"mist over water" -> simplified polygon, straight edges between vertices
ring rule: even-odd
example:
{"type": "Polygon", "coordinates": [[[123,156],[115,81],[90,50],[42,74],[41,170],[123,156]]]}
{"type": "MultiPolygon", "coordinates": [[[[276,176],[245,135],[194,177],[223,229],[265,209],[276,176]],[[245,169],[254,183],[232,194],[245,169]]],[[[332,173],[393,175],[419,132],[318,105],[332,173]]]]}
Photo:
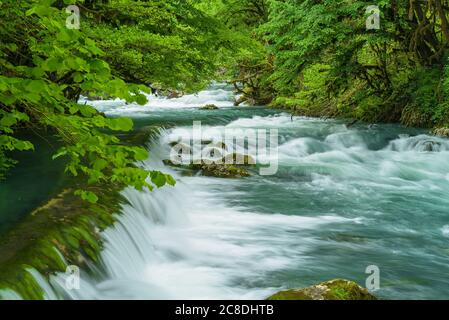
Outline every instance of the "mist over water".
{"type": "Polygon", "coordinates": [[[422,130],[407,129],[394,125],[356,125],[348,129],[341,121],[295,117],[264,108],[232,107],[232,92],[221,84],[199,94],[171,100],[153,96],[145,107],[108,101],[94,102],[94,106],[110,115],[137,116],[139,125],[151,124],[166,119],[182,128],[192,127],[190,120],[203,120],[207,126],[222,130],[226,128],[275,128],[279,130],[279,170],[274,176],[259,176],[255,170],[251,177],[243,179],[221,179],[197,176],[187,176],[162,164],[169,151],[167,143],[177,128],[164,131],[159,140],[148,146],[152,157],[139,165],[173,174],[179,184],[174,188],[168,186],[150,193],[128,189],[122,192],[130,204],[125,204],[116,224],[103,233],[105,243],[100,266],[93,268],[90,277],[83,272],[80,290],[67,291],[64,287],[64,275],[53,276],[49,284],[39,278],[49,298],[103,299],[262,299],[283,288],[302,287],[335,278],[351,279],[365,286],[366,266],[377,265],[381,273],[381,289],[375,294],[386,299],[441,299],[449,297],[449,141],[427,135],[422,130]],[[201,111],[196,108],[209,103],[215,104],[221,109],[212,111],[201,111]]]}

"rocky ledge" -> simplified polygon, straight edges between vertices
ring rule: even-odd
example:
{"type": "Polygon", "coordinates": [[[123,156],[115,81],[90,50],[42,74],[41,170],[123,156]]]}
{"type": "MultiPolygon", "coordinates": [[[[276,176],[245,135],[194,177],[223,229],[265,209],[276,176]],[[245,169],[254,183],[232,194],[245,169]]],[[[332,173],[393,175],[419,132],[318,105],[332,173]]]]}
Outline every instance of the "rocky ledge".
{"type": "Polygon", "coordinates": [[[267,300],[378,300],[375,296],[370,293],[367,289],[363,288],[356,283],[348,280],[340,279],[337,279],[300,289],[292,289],[279,292],[267,298],[267,300]]]}

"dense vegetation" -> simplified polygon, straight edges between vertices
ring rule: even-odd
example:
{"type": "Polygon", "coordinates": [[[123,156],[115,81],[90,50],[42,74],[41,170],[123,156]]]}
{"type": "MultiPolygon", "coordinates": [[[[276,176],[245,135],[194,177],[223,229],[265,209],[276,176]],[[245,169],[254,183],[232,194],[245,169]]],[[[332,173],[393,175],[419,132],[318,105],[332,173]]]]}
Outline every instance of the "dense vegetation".
{"type": "MultiPolygon", "coordinates": [[[[215,61],[211,52],[217,44],[214,35],[214,22],[192,6],[191,1],[76,1],[83,14],[81,30],[66,28],[67,15],[65,8],[72,1],[32,0],[0,2],[0,177],[15,161],[8,156],[11,151],[29,150],[35,148],[29,141],[20,140],[17,136],[21,129],[31,130],[37,135],[56,134],[65,144],[54,156],[67,158],[67,171],[76,176],[83,175],[92,183],[107,182],[134,186],[139,189],[145,187],[162,186],[166,183],[175,184],[172,178],[159,172],[148,172],[135,166],[133,162],[147,158],[147,151],[142,148],[127,146],[109,131],[128,131],[132,129],[132,120],[124,118],[106,118],[90,106],[76,104],[81,94],[122,98],[130,102],[146,104],[146,97],[143,93],[150,93],[149,84],[181,90],[197,89],[213,76],[215,61]]],[[[80,190],[79,194],[88,201],[95,202],[97,198],[95,194],[80,190]]]]}
{"type": "Polygon", "coordinates": [[[264,47],[248,60],[237,65],[240,78],[249,97],[264,103],[271,99],[273,105],[290,108],[300,114],[315,116],[344,116],[373,122],[380,121],[402,122],[406,125],[428,127],[448,125],[449,117],[448,95],[449,91],[447,50],[449,41],[448,2],[439,0],[421,1],[382,1],[324,0],[319,1],[303,0],[264,0],[224,1],[225,9],[232,16],[227,22],[231,27],[239,20],[239,27],[245,26],[264,47]],[[367,29],[366,20],[371,21],[373,12],[366,9],[372,5],[377,5],[380,12],[380,29],[367,29]]]}
{"type": "MultiPolygon", "coordinates": [[[[167,91],[189,92],[201,89],[212,79],[225,78],[234,82],[237,91],[243,94],[242,102],[286,107],[299,114],[315,116],[339,116],[371,121],[389,121],[424,127],[443,127],[449,125],[449,72],[447,50],[449,42],[448,1],[440,0],[419,1],[289,0],[78,0],[23,0],[19,1],[0,1],[0,180],[14,163],[10,152],[37,148],[28,141],[20,139],[20,132],[24,130],[40,135],[56,135],[64,145],[54,156],[67,159],[67,171],[76,176],[81,175],[91,183],[104,182],[150,188],[174,182],[170,177],[160,172],[148,172],[133,165],[148,156],[145,149],[124,144],[111,132],[132,130],[132,120],[124,118],[108,118],[87,105],[76,104],[81,95],[122,98],[131,103],[146,104],[146,94],[155,88],[167,91]],[[81,10],[81,30],[66,28],[67,13],[65,9],[68,4],[76,4],[81,10]],[[365,10],[372,4],[380,8],[380,30],[367,30],[365,22],[372,13],[365,10]]],[[[94,193],[78,190],[83,199],[95,202],[97,197],[94,193]]]]}

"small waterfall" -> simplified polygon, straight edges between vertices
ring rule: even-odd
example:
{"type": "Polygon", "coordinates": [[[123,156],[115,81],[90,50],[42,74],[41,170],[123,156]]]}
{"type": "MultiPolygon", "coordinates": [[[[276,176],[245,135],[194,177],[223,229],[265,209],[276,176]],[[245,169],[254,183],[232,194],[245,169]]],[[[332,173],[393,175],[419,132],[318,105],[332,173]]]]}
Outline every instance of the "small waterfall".
{"type": "Polygon", "coordinates": [[[449,151],[449,141],[446,139],[434,136],[424,135],[420,135],[412,137],[406,136],[408,135],[403,135],[398,139],[391,142],[388,148],[393,151],[406,152],[406,151],[427,152],[436,152],[449,151]]]}

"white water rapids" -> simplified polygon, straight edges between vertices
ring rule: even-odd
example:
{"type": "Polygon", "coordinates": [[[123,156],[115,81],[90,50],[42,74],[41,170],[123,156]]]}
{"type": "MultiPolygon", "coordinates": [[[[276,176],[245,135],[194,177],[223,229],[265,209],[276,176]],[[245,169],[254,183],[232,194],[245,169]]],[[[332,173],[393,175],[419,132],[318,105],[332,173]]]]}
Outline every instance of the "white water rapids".
{"type": "MultiPolygon", "coordinates": [[[[252,115],[252,108],[232,109],[232,92],[222,85],[201,93],[172,100],[152,96],[147,106],[127,105],[120,101],[99,101],[91,104],[109,115],[131,115],[137,118],[151,117],[156,112],[166,115],[178,112],[181,118],[205,104],[216,104],[221,110],[208,112],[246,112],[246,116],[237,116],[215,128],[279,128],[279,172],[273,177],[254,176],[246,179],[221,179],[198,176],[183,176],[180,172],[163,165],[161,160],[167,156],[169,138],[177,129],[163,132],[159,140],[149,145],[151,156],[142,166],[172,174],[178,182],[176,187],[165,187],[149,193],[128,189],[123,192],[128,202],[117,217],[117,223],[103,233],[104,247],[101,256],[101,265],[93,267],[95,276],[88,276],[82,269],[80,290],[66,290],[64,273],[52,276],[49,282],[35,272],[33,274],[44,290],[48,299],[62,298],[69,299],[263,299],[279,289],[310,284],[338,277],[353,278],[363,285],[365,266],[378,264],[386,276],[384,295],[395,298],[414,293],[414,298],[432,297],[435,292],[447,293],[448,283],[436,276],[447,264],[449,219],[446,214],[449,203],[449,140],[418,133],[409,135],[402,129],[391,126],[362,126],[356,129],[348,129],[340,122],[296,117],[292,120],[288,114],[252,115]]],[[[12,292],[3,294],[11,298],[18,297],[12,292]]]]}

